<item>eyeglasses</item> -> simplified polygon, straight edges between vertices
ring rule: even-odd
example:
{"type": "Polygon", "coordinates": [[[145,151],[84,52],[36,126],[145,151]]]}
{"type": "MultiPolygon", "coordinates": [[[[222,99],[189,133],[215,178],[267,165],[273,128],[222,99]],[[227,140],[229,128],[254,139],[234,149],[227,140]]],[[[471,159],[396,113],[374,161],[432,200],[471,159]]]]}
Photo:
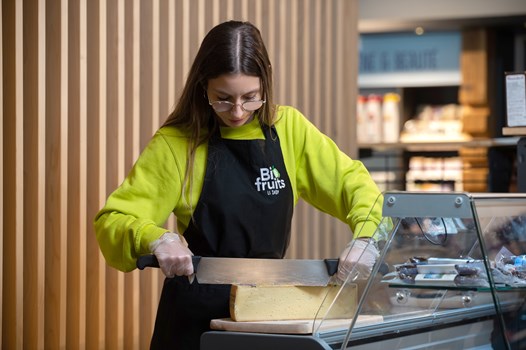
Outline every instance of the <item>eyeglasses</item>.
{"type": "Polygon", "coordinates": [[[258,100],[254,101],[250,100],[251,101],[246,101],[240,104],[235,104],[229,101],[209,101],[209,103],[216,112],[228,112],[232,110],[236,105],[240,105],[243,110],[247,112],[254,111],[262,107],[266,100],[258,100]]]}

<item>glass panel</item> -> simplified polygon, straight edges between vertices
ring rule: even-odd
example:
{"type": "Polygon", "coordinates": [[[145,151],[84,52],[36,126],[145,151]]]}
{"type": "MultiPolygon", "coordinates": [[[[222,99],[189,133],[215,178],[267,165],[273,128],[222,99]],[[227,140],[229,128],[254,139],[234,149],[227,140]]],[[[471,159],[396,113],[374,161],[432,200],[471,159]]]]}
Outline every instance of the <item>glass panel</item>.
{"type": "Polygon", "coordinates": [[[497,308],[500,313],[499,317],[501,336],[501,345],[510,349],[522,349],[526,348],[526,252],[526,206],[524,198],[519,195],[494,196],[488,195],[478,195],[473,198],[483,237],[481,242],[491,263],[493,284],[496,294],[497,308]],[[506,335],[503,340],[502,334],[506,335]]]}
{"type": "Polygon", "coordinates": [[[416,339],[415,334],[428,340],[441,334],[442,338],[433,340],[442,346],[461,347],[466,344],[515,349],[526,348],[526,309],[524,305],[526,286],[526,255],[523,261],[521,256],[526,254],[526,195],[511,196],[473,195],[462,193],[430,193],[388,192],[384,195],[383,219],[375,235],[380,255],[370,276],[361,275],[358,268],[350,271],[335,301],[322,307],[314,323],[313,334],[324,339],[334,348],[354,347],[373,342],[384,342],[388,348],[405,339],[416,339]],[[468,332],[458,339],[447,339],[447,327],[457,330],[461,327],[472,329],[482,327],[486,330],[475,337],[468,332]],[[350,319],[338,319],[337,310],[343,306],[355,306],[355,315],[350,319]]]}

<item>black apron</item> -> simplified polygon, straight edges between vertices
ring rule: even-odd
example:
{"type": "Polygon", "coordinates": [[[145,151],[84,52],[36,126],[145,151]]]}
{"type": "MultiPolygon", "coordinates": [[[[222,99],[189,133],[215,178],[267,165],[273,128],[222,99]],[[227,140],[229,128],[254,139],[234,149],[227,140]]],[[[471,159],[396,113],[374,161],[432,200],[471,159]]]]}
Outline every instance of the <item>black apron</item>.
{"type": "MultiPolygon", "coordinates": [[[[263,129],[265,140],[236,140],[222,139],[217,131],[209,141],[206,172],[202,192],[194,213],[194,217],[184,235],[194,255],[222,257],[267,258],[284,258],[290,239],[290,232],[293,209],[293,196],[289,178],[286,171],[279,140],[274,127],[265,127],[263,129]]],[[[185,276],[165,280],[158,308],[151,349],[199,349],[200,335],[210,329],[210,319],[229,317],[229,303],[230,285],[209,285],[196,283],[190,284],[185,276]]]]}

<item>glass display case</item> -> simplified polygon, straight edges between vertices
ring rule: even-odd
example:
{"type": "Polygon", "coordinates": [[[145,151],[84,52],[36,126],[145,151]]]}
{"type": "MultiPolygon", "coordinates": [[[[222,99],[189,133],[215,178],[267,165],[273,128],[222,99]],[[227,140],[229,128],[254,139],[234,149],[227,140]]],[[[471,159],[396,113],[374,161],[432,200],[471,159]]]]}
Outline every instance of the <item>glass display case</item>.
{"type": "Polygon", "coordinates": [[[374,348],[397,349],[525,349],[526,343],[526,194],[493,194],[384,192],[383,218],[372,240],[368,243],[377,247],[379,255],[371,273],[364,271],[359,261],[348,273],[346,280],[341,282],[340,292],[334,299],[326,298],[312,325],[310,334],[274,334],[268,333],[215,331],[205,333],[202,338],[202,348],[257,349],[367,349],[374,348]],[[355,303],[355,317],[343,320],[332,316],[337,314],[337,308],[346,303],[355,303]],[[357,288],[356,300],[347,300],[346,288],[357,288]]]}

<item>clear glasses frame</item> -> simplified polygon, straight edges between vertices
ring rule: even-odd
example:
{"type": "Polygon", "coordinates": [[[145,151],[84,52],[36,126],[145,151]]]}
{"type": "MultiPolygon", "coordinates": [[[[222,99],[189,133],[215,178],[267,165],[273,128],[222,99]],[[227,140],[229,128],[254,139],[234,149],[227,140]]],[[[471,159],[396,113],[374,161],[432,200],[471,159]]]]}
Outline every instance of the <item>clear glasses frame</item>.
{"type": "Polygon", "coordinates": [[[235,106],[240,105],[245,112],[249,112],[257,110],[263,106],[263,104],[267,101],[263,100],[254,100],[246,101],[240,104],[236,104],[229,101],[210,101],[209,99],[209,103],[216,112],[228,112],[232,110],[235,106]]]}

